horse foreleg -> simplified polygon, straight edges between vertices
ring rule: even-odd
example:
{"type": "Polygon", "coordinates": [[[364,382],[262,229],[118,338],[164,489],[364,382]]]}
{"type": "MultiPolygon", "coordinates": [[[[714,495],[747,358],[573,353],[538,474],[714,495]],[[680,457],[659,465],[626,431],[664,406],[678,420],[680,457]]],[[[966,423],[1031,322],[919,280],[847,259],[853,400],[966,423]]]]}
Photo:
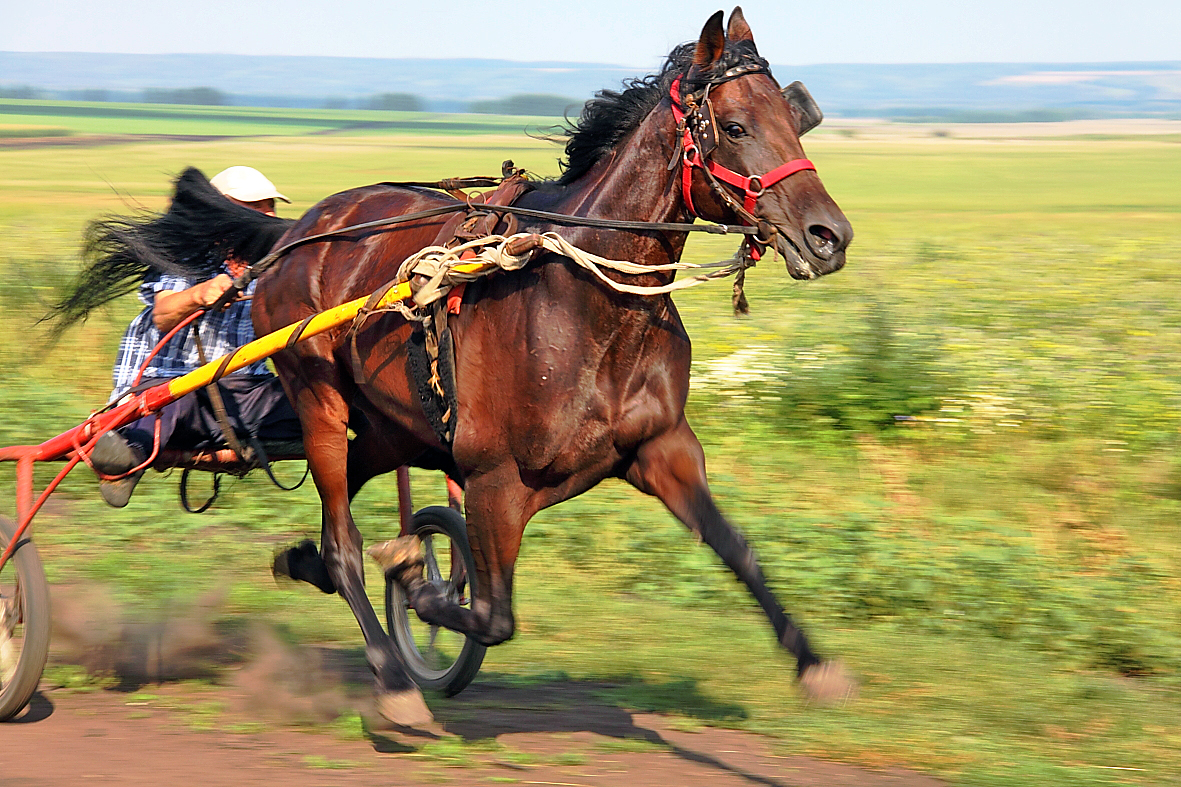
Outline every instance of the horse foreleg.
{"type": "Polygon", "coordinates": [[[741,582],[745,584],[766,614],[781,645],[791,652],[797,663],[797,675],[806,690],[815,697],[846,697],[853,688],[838,669],[825,666],[812,650],[803,632],[792,622],[770,589],[754,554],[741,533],[725,519],[717,507],[708,486],[702,447],[689,425],[682,419],[676,428],[643,444],[626,473],[626,479],[641,491],[658,497],[675,516],[714,550],[741,582]]]}
{"type": "Polygon", "coordinates": [[[328,575],[333,585],[348,604],[360,626],[365,640],[367,661],[375,676],[378,708],[382,715],[398,724],[413,725],[431,721],[431,715],[389,637],[382,627],[365,591],[362,546],[362,537],[351,516],[347,467],[348,442],[347,431],[348,406],[335,386],[325,385],[298,391],[296,400],[303,428],[305,449],[311,473],[322,501],[323,517],[321,554],[328,575]]]}

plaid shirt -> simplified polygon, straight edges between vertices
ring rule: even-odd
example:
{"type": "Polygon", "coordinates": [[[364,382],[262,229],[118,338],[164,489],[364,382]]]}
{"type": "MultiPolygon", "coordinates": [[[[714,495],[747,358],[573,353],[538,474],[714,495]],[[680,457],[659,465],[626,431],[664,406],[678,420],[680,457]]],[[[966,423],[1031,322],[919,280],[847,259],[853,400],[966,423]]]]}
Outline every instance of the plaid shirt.
{"type": "MultiPolygon", "coordinates": [[[[113,373],[114,389],[110,401],[115,401],[134,384],[140,368],[164,335],[155,325],[152,318],[155,297],[158,293],[185,290],[200,283],[206,279],[155,273],[148,275],[139,290],[140,300],[148,306],[132,321],[121,340],[113,373]]],[[[212,361],[255,338],[251,317],[251,300],[234,302],[226,311],[206,314],[199,319],[201,341],[208,361],[212,361]]],[[[144,371],[143,379],[180,377],[201,365],[190,325],[180,332],[160,350],[144,371]]],[[[232,373],[244,375],[270,375],[264,359],[232,373]]],[[[243,294],[247,297],[252,296],[256,285],[253,281],[243,294]]]]}

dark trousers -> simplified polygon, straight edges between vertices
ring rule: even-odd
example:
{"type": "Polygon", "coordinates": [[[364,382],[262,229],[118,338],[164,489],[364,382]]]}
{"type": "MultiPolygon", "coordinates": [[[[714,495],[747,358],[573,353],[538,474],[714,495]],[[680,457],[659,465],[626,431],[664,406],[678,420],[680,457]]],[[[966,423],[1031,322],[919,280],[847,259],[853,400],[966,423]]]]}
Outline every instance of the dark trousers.
{"type": "MultiPolygon", "coordinates": [[[[288,400],[277,376],[230,375],[220,380],[218,384],[230,424],[239,438],[244,441],[252,435],[262,442],[302,440],[302,433],[298,417],[288,400]]],[[[159,411],[161,448],[177,450],[193,450],[221,446],[226,442],[206,389],[202,388],[188,394],[159,411]]],[[[128,441],[137,444],[147,456],[152,451],[156,416],[146,416],[119,430],[128,441]]]]}

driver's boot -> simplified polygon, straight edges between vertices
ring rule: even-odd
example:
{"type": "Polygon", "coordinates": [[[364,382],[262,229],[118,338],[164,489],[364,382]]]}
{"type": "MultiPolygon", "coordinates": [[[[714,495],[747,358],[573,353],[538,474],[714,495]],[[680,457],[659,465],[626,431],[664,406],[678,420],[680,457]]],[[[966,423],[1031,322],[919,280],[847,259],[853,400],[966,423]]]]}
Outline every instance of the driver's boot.
{"type": "MultiPolygon", "coordinates": [[[[142,449],[126,440],[122,435],[115,431],[109,431],[102,435],[95,444],[90,456],[95,469],[102,474],[113,476],[125,474],[145,461],[146,457],[142,449]]],[[[100,493],[105,502],[114,507],[119,508],[126,506],[135,487],[143,475],[144,469],[133,474],[116,480],[100,480],[100,493]]]]}

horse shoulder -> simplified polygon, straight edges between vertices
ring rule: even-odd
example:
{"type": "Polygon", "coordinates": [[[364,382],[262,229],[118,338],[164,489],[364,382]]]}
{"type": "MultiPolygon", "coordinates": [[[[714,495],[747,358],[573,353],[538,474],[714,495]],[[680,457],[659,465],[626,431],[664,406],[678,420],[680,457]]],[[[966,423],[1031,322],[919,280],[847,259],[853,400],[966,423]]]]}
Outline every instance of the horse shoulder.
{"type": "Polygon", "coordinates": [[[555,260],[543,260],[532,269],[491,278],[470,287],[462,315],[455,323],[461,421],[457,449],[473,457],[511,454],[524,467],[561,476],[581,472],[586,466],[602,466],[623,445],[631,446],[676,425],[687,392],[689,345],[675,310],[651,300],[620,296],[555,260]]]}

